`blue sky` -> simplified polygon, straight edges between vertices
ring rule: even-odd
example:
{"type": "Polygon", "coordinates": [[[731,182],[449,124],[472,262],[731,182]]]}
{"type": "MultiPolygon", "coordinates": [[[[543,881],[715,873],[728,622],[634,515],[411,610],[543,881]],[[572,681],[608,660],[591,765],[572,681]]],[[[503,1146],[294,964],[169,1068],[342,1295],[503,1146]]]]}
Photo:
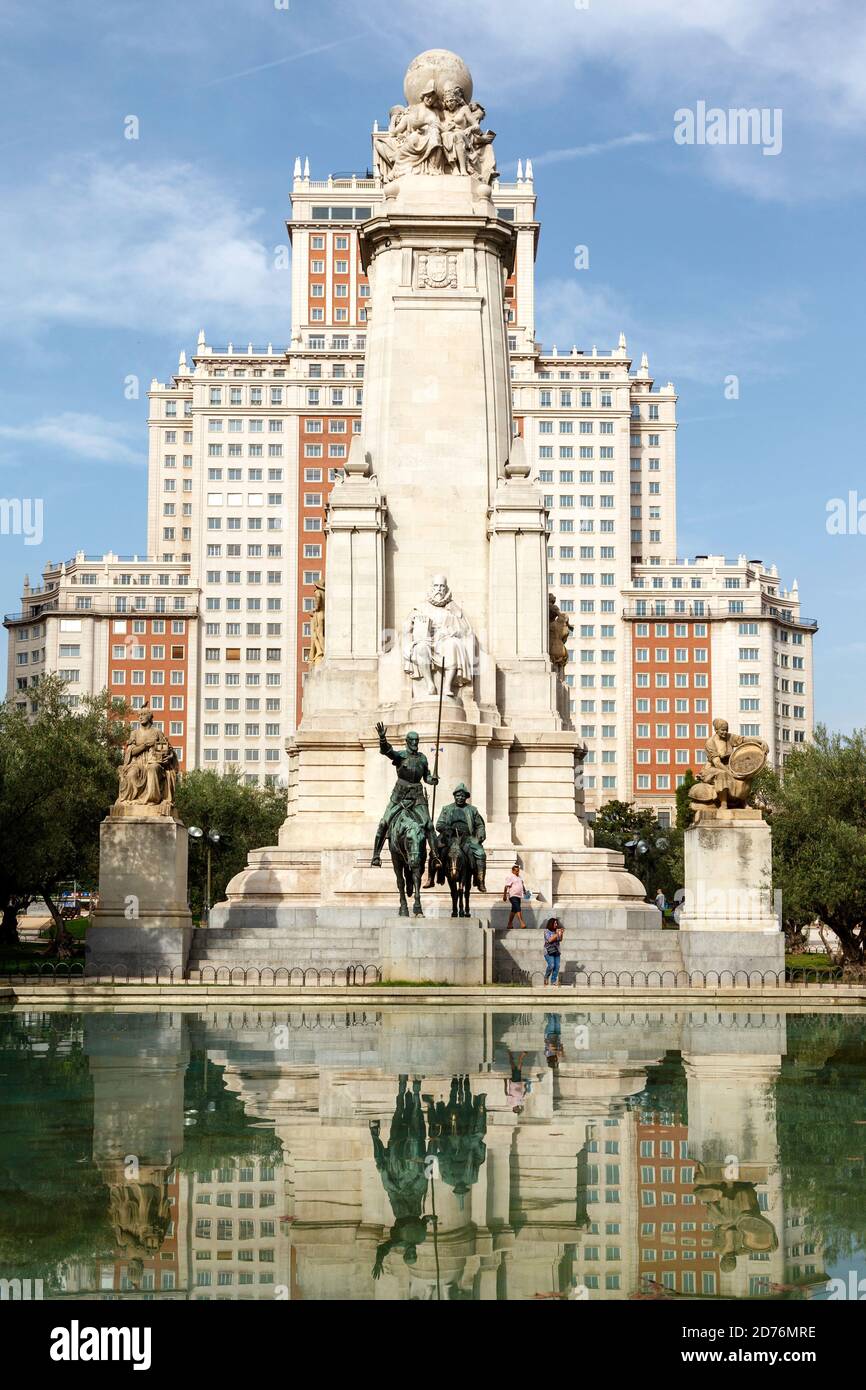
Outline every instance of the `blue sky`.
{"type": "Polygon", "coordinates": [[[370,123],[400,99],[404,67],[421,49],[445,45],[464,55],[496,135],[500,169],[513,178],[518,157],[533,157],[542,229],[537,269],[539,337],[547,344],[609,347],[624,328],[633,354],[646,350],[657,382],[673,380],[679,391],[679,554],[712,551],[776,561],[783,581],[799,580],[805,614],[820,619],[816,666],[817,717],[837,728],[864,725],[860,692],[866,680],[866,536],[827,534],[826,502],[854,490],[866,498],[860,429],[866,113],[866,10],[855,0],[614,0],[431,0],[402,4],[333,0],[138,0],[5,0],[0,15],[0,313],[0,497],[44,498],[44,544],[26,546],[21,536],[0,535],[0,603],[16,610],[22,575],[76,550],[141,552],[145,539],[145,390],[154,374],[164,381],[203,325],[211,343],[286,343],[289,332],[289,274],[273,268],[273,248],[282,242],[294,156],[309,155],[313,176],[368,166],[370,123]],[[698,103],[782,109],[782,150],[768,157],[756,146],[678,145],[673,138],[676,110],[698,103]],[[124,378],[140,377],[141,399],[125,399],[124,378]],[[589,246],[589,270],[573,268],[577,244],[589,246]],[[739,399],[725,399],[725,378],[739,378],[739,399]],[[129,115],[139,118],[139,139],[123,138],[129,115]]]}

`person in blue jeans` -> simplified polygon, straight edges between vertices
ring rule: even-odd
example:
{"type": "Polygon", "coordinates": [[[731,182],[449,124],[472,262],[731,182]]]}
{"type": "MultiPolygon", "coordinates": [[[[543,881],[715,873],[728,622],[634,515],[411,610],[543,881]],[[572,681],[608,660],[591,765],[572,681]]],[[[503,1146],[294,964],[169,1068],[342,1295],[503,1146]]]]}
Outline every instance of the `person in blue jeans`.
{"type": "Polygon", "coordinates": [[[564,929],[558,918],[552,917],[548,921],[544,929],[544,954],[546,965],[544,980],[544,985],[558,985],[561,959],[560,948],[564,935],[564,929]]]}

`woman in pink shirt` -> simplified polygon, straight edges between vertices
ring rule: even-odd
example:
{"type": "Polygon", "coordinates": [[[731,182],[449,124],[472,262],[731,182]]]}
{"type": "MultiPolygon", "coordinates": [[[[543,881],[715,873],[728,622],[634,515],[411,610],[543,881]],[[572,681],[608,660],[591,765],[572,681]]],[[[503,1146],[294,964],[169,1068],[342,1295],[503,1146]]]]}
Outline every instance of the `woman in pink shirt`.
{"type": "Polygon", "coordinates": [[[526,924],[522,916],[522,903],[524,898],[525,888],[524,882],[520,874],[520,866],[515,864],[505,884],[503,892],[503,901],[510,901],[510,914],[506,929],[510,929],[515,916],[517,917],[521,928],[525,928],[526,924]]]}

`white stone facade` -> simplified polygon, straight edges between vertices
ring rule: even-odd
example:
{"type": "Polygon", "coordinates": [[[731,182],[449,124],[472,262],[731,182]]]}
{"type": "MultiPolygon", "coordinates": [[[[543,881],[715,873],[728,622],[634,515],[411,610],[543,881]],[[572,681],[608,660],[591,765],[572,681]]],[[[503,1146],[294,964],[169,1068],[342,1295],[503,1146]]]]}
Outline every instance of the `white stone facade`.
{"type": "MultiPolygon", "coordinates": [[[[175,375],[150,387],[147,554],[187,576],[202,609],[191,664],[185,765],[238,770],[252,782],[289,780],[286,740],[292,740],[299,718],[315,582],[324,575],[326,545],[336,542],[334,503],[327,537],[325,512],[358,430],[372,364],[366,359],[371,286],[360,255],[359,230],[381,212],[385,193],[378,180],[355,175],[315,180],[299,160],[292,185],[286,287],[291,330],[288,344],[212,346],[202,332],[190,359],[183,352],[175,375]]],[[[503,292],[514,428],[522,434],[532,482],[537,482],[546,510],[548,586],[574,625],[566,676],[571,713],[588,750],[584,773],[585,806],[590,815],[608,799],[638,795],[632,681],[634,583],[674,577],[676,558],[676,393],[670,382],[657,389],[644,354],[635,368],[622,334],[614,346],[544,347],[536,340],[534,262],[539,230],[530,160],[515,181],[494,183],[492,196],[497,218],[514,233],[514,261],[503,292]]],[[[761,675],[764,690],[779,678],[777,717],[770,719],[764,694],[760,723],[774,760],[813,728],[812,662],[807,651],[802,673],[761,675]]],[[[741,700],[735,626],[712,623],[712,705],[738,726],[741,700]]],[[[404,388],[415,408],[407,428],[415,429],[430,411],[423,359],[405,365],[404,388]]],[[[782,638],[759,640],[762,666],[784,657],[782,638]]],[[[673,765],[668,789],[652,786],[660,810],[670,812],[677,773],[673,765]]],[[[10,692],[21,677],[10,654],[10,692]]],[[[814,624],[801,630],[809,647],[814,624]]]]}

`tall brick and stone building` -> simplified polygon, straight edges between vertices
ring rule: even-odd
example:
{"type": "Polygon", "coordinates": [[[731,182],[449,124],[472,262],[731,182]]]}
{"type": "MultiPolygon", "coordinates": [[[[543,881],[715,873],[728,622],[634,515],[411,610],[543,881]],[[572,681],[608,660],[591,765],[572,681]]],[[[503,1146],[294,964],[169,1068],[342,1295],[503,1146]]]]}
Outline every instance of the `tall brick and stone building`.
{"type": "MultiPolygon", "coordinates": [[[[128,679],[121,684],[120,639],[167,637],[164,648],[184,646],[184,687],[164,713],[189,767],[235,768],[253,783],[286,779],[285,744],[300,720],[316,583],[324,578],[329,493],[360,427],[370,295],[359,249],[358,229],[383,203],[382,183],[367,173],[314,179],[300,158],[295,164],[288,231],[292,252],[286,287],[291,326],[288,344],[211,346],[202,330],[191,358],[181,351],[176,372],[150,386],[146,561],[101,561],[88,619],[65,611],[98,563],[80,558],[46,572],[44,591],[24,590],[20,614],[9,616],[9,695],[23,701],[43,670],[66,672],[70,699],[105,684],[139,703],[140,694],[160,698],[158,658],[128,657],[128,679]],[[125,597],[135,629],[73,640],[60,626],[78,621],[88,633],[125,597]],[[185,600],[185,634],[150,632],[163,620],[153,602],[185,600]]],[[[536,337],[534,273],[539,232],[532,164],[527,159],[513,181],[494,184],[495,210],[517,230],[515,262],[504,289],[515,430],[521,434],[548,513],[548,584],[573,626],[566,674],[572,718],[586,744],[585,797],[588,815],[610,798],[639,801],[670,817],[678,779],[701,762],[711,719],[722,713],[736,731],[757,733],[769,743],[774,763],[812,731],[812,637],[817,623],[800,618],[798,588],[784,589],[772,565],[711,555],[678,559],[676,517],[676,392],[672,384],[655,385],[645,352],[635,367],[622,333],[614,346],[543,346],[536,337]]],[[[418,412],[424,411],[425,365],[417,363],[418,412]]]]}

